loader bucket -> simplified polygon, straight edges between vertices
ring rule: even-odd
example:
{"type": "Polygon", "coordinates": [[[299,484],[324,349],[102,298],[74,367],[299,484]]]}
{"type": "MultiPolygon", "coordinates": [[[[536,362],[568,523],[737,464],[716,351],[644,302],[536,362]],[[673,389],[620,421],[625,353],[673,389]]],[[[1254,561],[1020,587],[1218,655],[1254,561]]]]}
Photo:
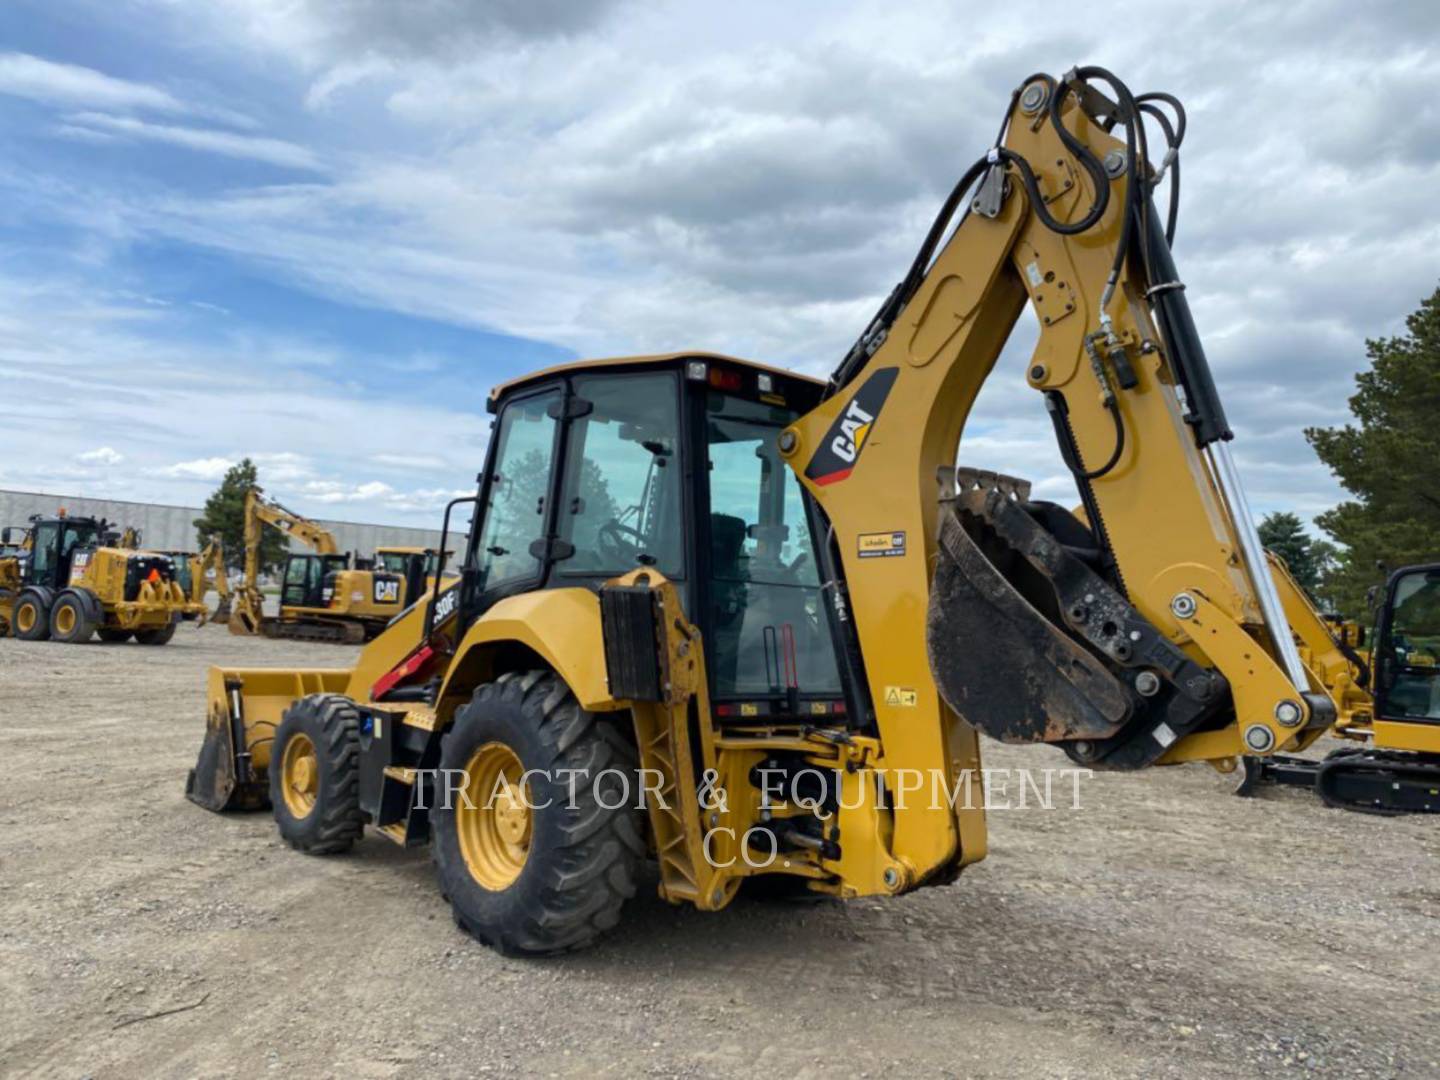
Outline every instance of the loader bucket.
{"type": "Polygon", "coordinates": [[[345,692],[351,675],[347,669],[286,670],[282,669],[229,669],[213,667],[209,670],[206,730],[196,765],[187,775],[186,798],[212,811],[265,809],[269,804],[268,783],[269,747],[286,708],[309,694],[345,692]]]}

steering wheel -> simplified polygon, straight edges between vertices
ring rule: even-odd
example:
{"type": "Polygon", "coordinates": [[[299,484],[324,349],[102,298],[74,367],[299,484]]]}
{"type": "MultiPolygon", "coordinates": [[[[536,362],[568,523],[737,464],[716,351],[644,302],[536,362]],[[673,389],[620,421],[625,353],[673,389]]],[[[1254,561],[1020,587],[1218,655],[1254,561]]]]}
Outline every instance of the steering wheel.
{"type": "Polygon", "coordinates": [[[630,561],[638,551],[644,538],[638,530],[613,518],[600,526],[597,532],[598,545],[609,556],[630,561]]]}

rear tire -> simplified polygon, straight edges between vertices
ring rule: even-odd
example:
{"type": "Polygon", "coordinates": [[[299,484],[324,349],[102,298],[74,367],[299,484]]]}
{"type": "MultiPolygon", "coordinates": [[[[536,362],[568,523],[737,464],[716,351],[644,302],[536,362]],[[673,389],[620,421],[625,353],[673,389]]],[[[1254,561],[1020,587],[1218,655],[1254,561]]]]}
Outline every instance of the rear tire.
{"type": "Polygon", "coordinates": [[[113,644],[127,642],[132,635],[132,631],[120,628],[108,628],[102,627],[97,632],[99,638],[102,643],[113,644]]]}
{"type": "Polygon", "coordinates": [[[271,805],[280,835],[295,849],[313,855],[335,854],[349,850],[363,833],[364,815],[359,806],[359,713],[354,702],[338,694],[314,694],[301,699],[287,709],[275,733],[268,770],[271,805]]]}
{"type": "Polygon", "coordinates": [[[467,806],[458,790],[448,803],[439,791],[431,815],[434,856],[442,890],[450,901],[457,926],[506,955],[542,955],[585,948],[618,923],[624,903],[635,894],[638,873],[645,849],[636,752],[628,726],[584,710],[561,679],[546,670],[506,674],[476,689],[470,702],[461,708],[441,747],[441,769],[465,770],[464,790],[474,805],[467,806]],[[487,764],[498,755],[523,777],[526,809],[521,827],[516,827],[516,801],[496,797],[498,780],[486,784],[487,764]]]}
{"type": "Polygon", "coordinates": [[[51,608],[49,615],[50,638],[58,642],[74,644],[87,642],[93,636],[97,626],[83,597],[72,591],[67,591],[59,596],[51,608]]]}
{"type": "Polygon", "coordinates": [[[161,628],[143,629],[134,631],[134,635],[137,642],[143,645],[154,646],[162,646],[170,642],[176,631],[176,623],[172,622],[161,628]]]}
{"type": "Polygon", "coordinates": [[[32,589],[26,589],[21,592],[12,609],[12,631],[15,637],[30,641],[46,640],[50,635],[48,607],[38,592],[32,589]]]}

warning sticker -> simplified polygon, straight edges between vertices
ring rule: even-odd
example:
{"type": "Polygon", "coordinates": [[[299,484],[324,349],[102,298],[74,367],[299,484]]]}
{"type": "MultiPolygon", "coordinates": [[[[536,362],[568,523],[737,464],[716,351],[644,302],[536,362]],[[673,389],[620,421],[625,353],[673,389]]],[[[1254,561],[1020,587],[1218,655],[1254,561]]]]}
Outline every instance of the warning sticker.
{"type": "Polygon", "coordinates": [[[885,688],[884,703],[888,706],[912,708],[918,706],[918,692],[914,689],[893,686],[889,686],[885,688]]]}
{"type": "Polygon", "coordinates": [[[902,531],[860,534],[858,538],[858,555],[862,558],[904,556],[906,552],[906,533],[902,531]]]}

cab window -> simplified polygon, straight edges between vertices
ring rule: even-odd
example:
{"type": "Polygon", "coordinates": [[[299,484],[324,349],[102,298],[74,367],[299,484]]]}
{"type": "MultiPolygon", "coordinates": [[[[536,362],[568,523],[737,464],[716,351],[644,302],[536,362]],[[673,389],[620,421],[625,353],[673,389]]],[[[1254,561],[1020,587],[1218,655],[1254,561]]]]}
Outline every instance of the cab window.
{"type": "Polygon", "coordinates": [[[1396,581],[1393,590],[1393,605],[1385,637],[1378,651],[1385,702],[1384,710],[1387,715],[1440,720],[1440,571],[1430,569],[1405,574],[1396,581]]]}
{"type": "Polygon", "coordinates": [[[574,546],[574,552],[557,565],[559,573],[612,576],[650,565],[672,579],[683,577],[682,475],[678,454],[678,380],[670,373],[576,378],[573,393],[587,404],[588,412],[571,423],[567,455],[567,472],[560,506],[559,537],[574,546]]]}
{"type": "Polygon", "coordinates": [[[530,548],[545,535],[546,500],[549,492],[557,421],[550,414],[550,405],[559,401],[558,389],[508,403],[502,411],[496,433],[496,453],[475,557],[483,589],[492,590],[540,575],[541,561],[530,548]]]}
{"type": "Polygon", "coordinates": [[[792,678],[805,694],[838,695],[841,683],[829,626],[822,604],[817,567],[800,484],[780,456],[775,442],[780,432],[795,417],[791,411],[713,391],[707,397],[707,439],[710,508],[709,513],[713,676],[717,696],[766,696],[783,692],[792,678]]]}

